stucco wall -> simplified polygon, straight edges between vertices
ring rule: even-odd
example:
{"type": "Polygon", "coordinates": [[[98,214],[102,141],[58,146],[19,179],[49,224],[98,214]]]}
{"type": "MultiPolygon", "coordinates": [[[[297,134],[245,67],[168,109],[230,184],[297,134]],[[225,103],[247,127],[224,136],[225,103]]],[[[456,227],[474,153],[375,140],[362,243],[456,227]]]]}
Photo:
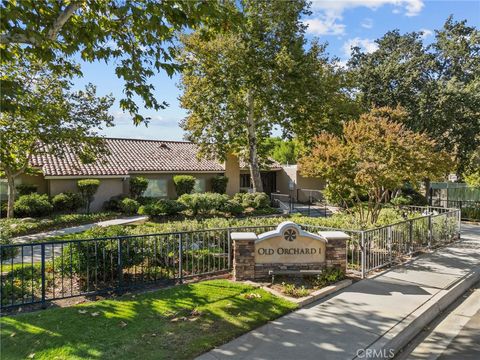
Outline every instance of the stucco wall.
{"type": "Polygon", "coordinates": [[[240,167],[238,158],[234,155],[228,155],[225,164],[225,176],[227,176],[229,180],[227,186],[227,191],[226,191],[229,196],[232,196],[240,191],[240,167]]]}
{"type": "MultiPolygon", "coordinates": [[[[182,175],[182,173],[166,174],[157,173],[155,174],[143,174],[139,173],[137,174],[131,174],[131,177],[140,176],[144,177],[148,179],[165,179],[167,182],[167,197],[173,199],[177,197],[173,180],[174,175],[182,175]]],[[[206,191],[211,191],[211,182],[212,178],[222,173],[189,173],[185,175],[190,175],[198,179],[205,179],[206,191]]],[[[127,179],[125,186],[126,186],[125,193],[128,194],[128,186],[129,182],[127,179]]]]}
{"type": "Polygon", "coordinates": [[[43,194],[48,192],[48,189],[47,182],[42,175],[27,175],[23,174],[21,175],[15,179],[15,185],[24,184],[32,184],[37,186],[37,192],[43,194]]]}
{"type": "MultiPolygon", "coordinates": [[[[277,172],[277,189],[280,193],[285,194],[290,194],[291,192],[289,188],[289,182],[292,181],[296,183],[297,170],[297,166],[285,166],[281,170],[277,172]]],[[[294,191],[293,191],[294,194],[296,192],[294,191]]]]}
{"type": "MultiPolygon", "coordinates": [[[[113,196],[124,194],[124,182],[122,178],[100,178],[100,185],[94,197],[94,200],[91,205],[91,211],[98,211],[102,210],[103,204],[113,196]]],[[[69,191],[74,192],[78,192],[77,183],[78,179],[53,179],[49,180],[49,189],[50,197],[60,193],[69,191]]]]}

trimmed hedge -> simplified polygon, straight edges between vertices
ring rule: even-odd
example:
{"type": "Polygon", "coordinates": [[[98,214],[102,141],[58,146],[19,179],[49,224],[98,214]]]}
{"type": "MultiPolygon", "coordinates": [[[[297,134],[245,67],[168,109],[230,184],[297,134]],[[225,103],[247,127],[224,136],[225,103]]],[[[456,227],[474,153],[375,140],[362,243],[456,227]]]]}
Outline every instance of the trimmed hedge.
{"type": "Polygon", "coordinates": [[[148,181],[149,180],[144,177],[134,177],[130,179],[129,186],[130,194],[133,199],[138,200],[138,199],[146,190],[148,186],[148,181]]]}
{"type": "Polygon", "coordinates": [[[16,216],[25,217],[36,217],[47,216],[53,212],[53,206],[50,202],[48,196],[45,194],[39,195],[41,194],[33,193],[32,194],[20,196],[18,200],[15,201],[14,206],[14,211],[16,216]]]}
{"type": "Polygon", "coordinates": [[[173,177],[173,181],[175,185],[175,189],[177,194],[179,197],[185,194],[189,194],[193,191],[195,184],[196,178],[190,175],[176,175],[173,177]]]}
{"type": "Polygon", "coordinates": [[[120,207],[122,212],[126,214],[136,214],[139,209],[140,205],[136,200],[128,198],[124,198],[120,203],[120,207]]]}
{"type": "Polygon", "coordinates": [[[84,201],[79,193],[66,192],[55,195],[52,199],[52,203],[54,210],[59,212],[68,211],[75,212],[80,208],[85,205],[84,201]]]}
{"type": "Polygon", "coordinates": [[[176,215],[182,211],[186,209],[184,205],[179,202],[174,200],[164,199],[157,200],[159,201],[140,206],[138,212],[140,215],[159,216],[169,216],[176,215]]]}
{"type": "Polygon", "coordinates": [[[265,193],[238,193],[234,195],[234,200],[240,203],[243,207],[248,208],[253,208],[258,210],[270,207],[270,200],[269,196],[265,193]]]}
{"type": "Polygon", "coordinates": [[[82,179],[77,182],[77,185],[80,193],[86,204],[86,210],[88,214],[90,211],[90,205],[93,200],[94,200],[94,196],[97,191],[100,184],[100,180],[96,179],[82,179]]]}
{"type": "Polygon", "coordinates": [[[212,178],[212,192],[221,194],[225,194],[229,178],[225,176],[214,176],[216,177],[212,178]]]}
{"type": "Polygon", "coordinates": [[[20,196],[28,195],[37,192],[37,185],[31,184],[20,184],[16,186],[17,194],[20,196]]]}
{"type": "Polygon", "coordinates": [[[229,200],[229,196],[215,193],[197,193],[195,194],[185,194],[181,196],[178,200],[178,202],[184,205],[192,214],[194,216],[199,215],[197,214],[205,215],[215,211],[220,212],[224,211],[229,200]]]}

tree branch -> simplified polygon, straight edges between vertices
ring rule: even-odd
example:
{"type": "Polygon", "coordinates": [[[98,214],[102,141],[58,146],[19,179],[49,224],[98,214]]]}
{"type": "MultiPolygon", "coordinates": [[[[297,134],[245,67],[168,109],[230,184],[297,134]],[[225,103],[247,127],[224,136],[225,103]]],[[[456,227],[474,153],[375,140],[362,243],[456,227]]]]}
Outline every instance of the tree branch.
{"type": "Polygon", "coordinates": [[[29,37],[24,34],[2,34],[0,37],[0,44],[9,44],[13,43],[24,44],[37,45],[37,41],[38,40],[33,37],[29,37]]]}
{"type": "Polygon", "coordinates": [[[76,10],[80,8],[83,2],[84,1],[79,1],[77,2],[73,2],[65,8],[63,12],[61,13],[60,14],[50,28],[47,33],[47,38],[51,40],[53,40],[57,37],[58,33],[61,29],[74,13],[76,10]]]}

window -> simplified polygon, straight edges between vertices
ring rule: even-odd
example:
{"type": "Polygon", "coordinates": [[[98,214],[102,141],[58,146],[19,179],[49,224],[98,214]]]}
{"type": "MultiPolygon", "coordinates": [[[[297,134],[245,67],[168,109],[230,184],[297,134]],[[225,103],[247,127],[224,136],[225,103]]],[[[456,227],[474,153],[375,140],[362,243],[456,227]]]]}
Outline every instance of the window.
{"type": "Polygon", "coordinates": [[[241,174],[240,177],[240,188],[250,188],[251,186],[251,179],[250,174],[241,174]]]}
{"type": "Polygon", "coordinates": [[[206,191],[206,180],[203,178],[199,179],[196,179],[194,189],[194,193],[202,193],[206,191]]]}
{"type": "Polygon", "coordinates": [[[163,197],[167,197],[167,180],[165,179],[148,179],[148,186],[146,190],[143,195],[143,196],[148,197],[158,198],[163,197]]]}

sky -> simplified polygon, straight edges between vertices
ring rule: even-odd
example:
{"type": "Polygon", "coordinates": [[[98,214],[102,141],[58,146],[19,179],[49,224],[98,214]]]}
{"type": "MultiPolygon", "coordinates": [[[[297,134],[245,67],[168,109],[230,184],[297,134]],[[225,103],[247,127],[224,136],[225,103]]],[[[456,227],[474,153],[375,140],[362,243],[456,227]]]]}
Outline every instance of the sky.
{"type": "MultiPolygon", "coordinates": [[[[376,47],[374,40],[379,38],[389,30],[399,29],[401,33],[416,31],[423,31],[424,42],[429,43],[434,39],[435,29],[440,29],[449,15],[453,15],[455,20],[466,20],[470,26],[480,27],[480,0],[312,0],[312,14],[303,20],[308,26],[306,37],[308,41],[317,38],[322,42],[328,42],[327,51],[344,62],[348,60],[351,46],[359,46],[369,52],[374,51],[376,47]]],[[[110,112],[115,117],[115,127],[102,130],[101,134],[111,137],[146,139],[179,140],[184,139],[184,132],[179,126],[179,121],[185,117],[186,113],[179,104],[180,91],[177,87],[179,80],[178,75],[170,78],[164,73],[158,74],[152,81],[157,99],[166,102],[170,105],[165,109],[157,112],[150,109],[145,109],[140,105],[142,115],[151,117],[150,125],[133,125],[130,115],[122,112],[118,106],[118,100],[122,98],[123,82],[115,76],[113,64],[97,63],[83,63],[82,68],[84,77],[75,81],[75,87],[82,87],[88,83],[96,84],[98,95],[111,94],[117,99],[110,112]]]]}

